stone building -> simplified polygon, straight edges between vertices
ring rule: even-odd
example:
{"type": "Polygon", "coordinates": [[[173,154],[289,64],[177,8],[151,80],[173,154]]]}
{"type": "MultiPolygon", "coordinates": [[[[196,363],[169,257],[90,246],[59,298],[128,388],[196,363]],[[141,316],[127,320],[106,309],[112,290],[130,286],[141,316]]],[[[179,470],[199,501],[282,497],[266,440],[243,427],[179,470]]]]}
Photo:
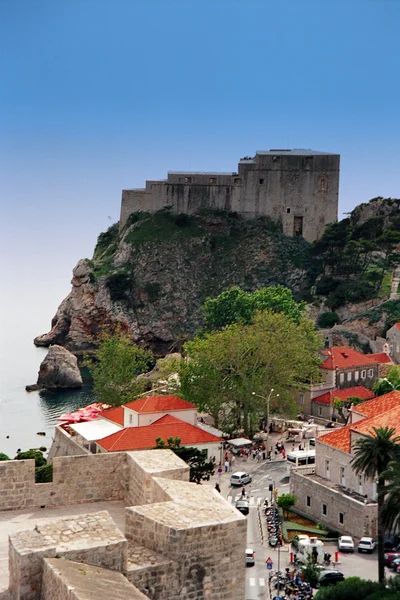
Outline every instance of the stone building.
{"type": "MultiPolygon", "coordinates": [[[[58,457],[53,460],[53,482],[35,484],[35,460],[5,461],[0,465],[0,511],[26,509],[18,517],[27,527],[9,536],[9,588],[11,600],[85,600],[89,598],[138,600],[145,597],[154,600],[243,600],[245,593],[245,557],[247,520],[211,486],[189,483],[189,467],[170,450],[149,451],[58,457]],[[123,522],[117,527],[107,510],[89,513],[86,506],[97,502],[122,505],[123,522]],[[63,507],[63,517],[33,521],[32,514],[37,506],[44,512],[53,507],[63,507]],[[88,587],[90,580],[96,593],[88,596],[88,587]],[[74,505],[74,512],[69,512],[69,505],[74,505]],[[77,511],[77,505],[82,505],[81,511],[77,511]]],[[[3,583],[5,547],[0,552],[0,582],[3,583]]],[[[7,520],[2,519],[2,532],[7,527],[7,520]]]]}
{"type": "Polygon", "coordinates": [[[393,359],[396,364],[400,364],[400,323],[396,323],[386,332],[386,340],[389,347],[389,351],[390,355],[393,359]]]}
{"type": "Polygon", "coordinates": [[[282,150],[257,151],[255,156],[242,158],[239,162],[237,172],[225,173],[201,173],[169,172],[166,180],[146,181],[146,188],[122,190],[122,197],[120,223],[124,224],[131,213],[139,211],[154,212],[168,206],[178,213],[193,214],[204,208],[219,209],[237,212],[247,218],[253,218],[262,215],[267,216],[282,223],[283,232],[288,236],[303,235],[305,239],[311,242],[321,237],[326,225],[337,220],[338,212],[339,170],[340,155],[308,150],[282,150]]]}
{"type": "MultiPolygon", "coordinates": [[[[351,465],[351,461],[354,455],[354,443],[364,435],[373,435],[373,428],[389,426],[394,428],[400,420],[400,392],[395,391],[354,406],[350,412],[350,423],[318,438],[315,445],[316,457],[315,466],[296,469],[292,470],[290,481],[291,491],[297,498],[296,507],[306,514],[330,527],[358,538],[364,535],[376,536],[377,526],[376,483],[355,473],[351,465]]],[[[397,425],[397,435],[400,433],[397,425]]]]}
{"type": "Polygon", "coordinates": [[[372,398],[374,393],[369,393],[380,374],[381,365],[392,362],[390,358],[385,352],[374,354],[364,354],[346,346],[334,346],[321,352],[322,362],[320,366],[321,381],[312,385],[301,393],[296,393],[296,399],[300,409],[306,414],[329,420],[339,417],[334,408],[334,398],[344,399],[348,397],[359,397],[365,399],[372,398]]]}

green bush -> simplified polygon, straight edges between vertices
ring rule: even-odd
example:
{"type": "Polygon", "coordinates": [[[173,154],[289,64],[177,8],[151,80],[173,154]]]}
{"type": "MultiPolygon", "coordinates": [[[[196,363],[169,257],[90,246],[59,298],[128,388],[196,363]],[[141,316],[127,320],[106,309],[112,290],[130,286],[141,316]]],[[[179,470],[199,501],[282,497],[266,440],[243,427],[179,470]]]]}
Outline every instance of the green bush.
{"type": "Polygon", "coordinates": [[[113,246],[115,251],[118,239],[119,233],[119,223],[117,222],[108,228],[106,232],[103,232],[99,234],[94,252],[94,259],[98,259],[108,250],[110,246],[113,246]]]}
{"type": "Polygon", "coordinates": [[[45,483],[52,482],[53,480],[53,465],[54,464],[51,463],[44,465],[35,469],[35,482],[38,483],[45,483]]]}
{"type": "Polygon", "coordinates": [[[10,459],[6,454],[2,453],[0,453],[0,461],[3,461],[10,460],[10,459]]]}
{"type": "Polygon", "coordinates": [[[335,290],[340,282],[339,280],[327,275],[323,275],[316,283],[316,295],[327,295],[334,290],[335,290]]]}
{"type": "Polygon", "coordinates": [[[368,281],[345,280],[340,282],[336,289],[329,294],[326,302],[327,306],[333,310],[348,303],[355,303],[365,301],[372,298],[376,295],[374,288],[368,281]]]}
{"type": "Polygon", "coordinates": [[[320,314],[317,323],[318,327],[322,329],[326,328],[330,328],[332,327],[339,322],[339,317],[336,312],[325,312],[320,314]]]}
{"type": "Polygon", "coordinates": [[[47,464],[47,461],[42,452],[37,449],[30,449],[30,450],[23,452],[18,452],[16,456],[15,455],[15,460],[21,460],[34,459],[35,461],[35,467],[41,467],[47,464]]]}
{"type": "MultiPolygon", "coordinates": [[[[375,596],[375,594],[383,594],[385,589],[381,583],[364,580],[357,577],[348,577],[345,581],[341,582],[336,585],[331,585],[320,589],[317,593],[315,597],[316,600],[370,600],[370,596],[374,595],[376,599],[384,596],[375,596]]],[[[394,596],[391,597],[395,600],[394,596]]]]}

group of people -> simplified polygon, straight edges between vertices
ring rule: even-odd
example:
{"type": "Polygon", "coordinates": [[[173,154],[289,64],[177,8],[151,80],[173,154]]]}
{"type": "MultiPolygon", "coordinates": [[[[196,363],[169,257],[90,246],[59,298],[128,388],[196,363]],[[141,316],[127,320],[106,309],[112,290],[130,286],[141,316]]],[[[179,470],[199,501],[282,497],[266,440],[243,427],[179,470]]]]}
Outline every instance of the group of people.
{"type": "Polygon", "coordinates": [[[278,441],[275,446],[275,455],[281,454],[282,458],[282,459],[286,459],[286,451],[283,443],[279,441],[278,441]]]}

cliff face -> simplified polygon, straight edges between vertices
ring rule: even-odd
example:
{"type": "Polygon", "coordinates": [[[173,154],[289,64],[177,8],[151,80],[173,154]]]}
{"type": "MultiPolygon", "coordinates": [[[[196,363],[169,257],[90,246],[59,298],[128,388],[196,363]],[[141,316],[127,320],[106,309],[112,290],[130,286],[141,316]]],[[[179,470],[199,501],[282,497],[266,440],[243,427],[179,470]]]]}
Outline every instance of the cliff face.
{"type": "Polygon", "coordinates": [[[299,295],[310,286],[309,274],[312,270],[308,244],[301,238],[287,238],[279,231],[279,226],[265,217],[247,221],[234,214],[203,214],[198,216],[176,215],[166,210],[154,214],[134,213],[120,232],[116,224],[100,236],[92,260],[86,259],[79,261],[73,272],[72,291],[61,304],[53,320],[50,332],[35,338],[35,345],[62,344],[77,355],[93,347],[102,326],[109,326],[112,330],[119,326],[130,333],[135,341],[151,346],[156,353],[162,355],[177,348],[201,326],[201,305],[208,296],[215,296],[234,285],[250,291],[273,284],[283,283],[299,295]]]}

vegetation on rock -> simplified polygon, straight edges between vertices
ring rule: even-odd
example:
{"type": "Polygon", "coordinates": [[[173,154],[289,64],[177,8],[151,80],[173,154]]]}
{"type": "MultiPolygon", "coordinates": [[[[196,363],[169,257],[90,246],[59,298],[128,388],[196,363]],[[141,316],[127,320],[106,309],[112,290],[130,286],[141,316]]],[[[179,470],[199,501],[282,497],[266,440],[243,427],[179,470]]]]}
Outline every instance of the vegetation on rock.
{"type": "Polygon", "coordinates": [[[208,481],[214,473],[215,466],[213,462],[207,461],[202,451],[197,448],[191,447],[181,446],[181,440],[177,437],[171,437],[167,438],[166,443],[160,436],[156,440],[156,448],[158,449],[163,448],[171,450],[185,462],[189,465],[190,469],[189,480],[200,485],[202,481],[208,481]]]}
{"type": "Polygon", "coordinates": [[[390,367],[387,374],[384,378],[380,378],[376,383],[373,388],[374,393],[378,396],[388,393],[394,390],[400,390],[400,366],[395,365],[390,367]]]}
{"type": "Polygon", "coordinates": [[[317,323],[317,326],[322,329],[325,328],[330,328],[332,327],[339,322],[339,316],[334,312],[324,312],[319,315],[317,323]]]}

